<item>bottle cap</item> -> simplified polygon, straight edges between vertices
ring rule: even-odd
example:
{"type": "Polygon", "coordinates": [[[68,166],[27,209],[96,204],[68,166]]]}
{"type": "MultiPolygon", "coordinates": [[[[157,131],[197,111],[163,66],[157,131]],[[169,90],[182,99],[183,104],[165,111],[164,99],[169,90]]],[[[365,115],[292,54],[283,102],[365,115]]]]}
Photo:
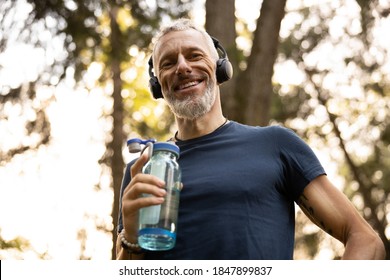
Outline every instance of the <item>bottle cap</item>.
{"type": "Polygon", "coordinates": [[[174,153],[179,159],[180,151],[179,147],[171,142],[156,142],[153,147],[153,151],[168,151],[174,153]]]}
{"type": "Polygon", "coordinates": [[[130,139],[127,141],[127,145],[130,153],[137,153],[141,151],[141,144],[142,140],[137,138],[132,138],[134,139],[130,139]]]}
{"type": "Polygon", "coordinates": [[[141,145],[146,145],[149,143],[155,143],[156,140],[154,139],[150,139],[144,140],[137,138],[134,138],[127,140],[127,145],[130,153],[137,153],[141,151],[142,150],[141,145]]]}

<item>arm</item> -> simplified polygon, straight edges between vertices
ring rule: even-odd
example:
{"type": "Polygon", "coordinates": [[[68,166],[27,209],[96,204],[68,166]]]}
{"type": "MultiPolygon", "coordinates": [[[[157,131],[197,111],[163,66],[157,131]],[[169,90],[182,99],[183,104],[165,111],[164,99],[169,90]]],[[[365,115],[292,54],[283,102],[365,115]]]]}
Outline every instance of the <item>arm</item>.
{"type": "MultiPolygon", "coordinates": [[[[131,181],[124,191],[122,198],[122,204],[123,226],[125,230],[125,239],[133,244],[137,243],[138,231],[138,214],[140,208],[163,203],[166,192],[163,187],[165,186],[165,182],[152,175],[142,174],[142,166],[147,162],[148,158],[147,154],[145,153],[133,164],[130,171],[131,173],[131,181]],[[145,197],[141,196],[143,193],[152,194],[152,196],[145,197]]],[[[136,253],[130,254],[122,247],[120,238],[118,237],[116,247],[116,260],[125,259],[143,259],[143,254],[136,253]]]]}
{"type": "Polygon", "coordinates": [[[305,189],[297,203],[305,214],[317,225],[325,231],[343,243],[346,248],[342,259],[385,259],[385,251],[383,242],[371,227],[360,215],[352,204],[341,191],[335,188],[324,174],[314,179],[305,189]]]}

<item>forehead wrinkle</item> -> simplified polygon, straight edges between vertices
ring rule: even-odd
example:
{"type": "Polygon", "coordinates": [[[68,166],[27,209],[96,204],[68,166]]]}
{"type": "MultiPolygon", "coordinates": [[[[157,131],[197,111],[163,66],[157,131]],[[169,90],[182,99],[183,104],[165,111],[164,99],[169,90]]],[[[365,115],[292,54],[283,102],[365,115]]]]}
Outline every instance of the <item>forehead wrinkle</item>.
{"type": "MultiPolygon", "coordinates": [[[[204,53],[209,55],[217,60],[219,57],[217,52],[211,39],[208,35],[203,33],[198,30],[194,29],[188,29],[184,30],[176,30],[170,31],[161,36],[156,43],[152,54],[153,60],[157,62],[157,55],[161,56],[162,51],[167,45],[177,43],[175,44],[180,44],[185,46],[187,44],[202,51],[204,53]],[[182,32],[187,34],[182,35],[187,38],[179,38],[175,36],[164,42],[165,38],[171,36],[175,33],[177,34],[182,32]],[[188,32],[195,34],[199,35],[189,35],[188,32]],[[195,39],[195,42],[191,42],[191,39],[195,39]]],[[[180,50],[184,46],[179,46],[180,50]]],[[[175,45],[172,49],[175,49],[175,45]]]]}

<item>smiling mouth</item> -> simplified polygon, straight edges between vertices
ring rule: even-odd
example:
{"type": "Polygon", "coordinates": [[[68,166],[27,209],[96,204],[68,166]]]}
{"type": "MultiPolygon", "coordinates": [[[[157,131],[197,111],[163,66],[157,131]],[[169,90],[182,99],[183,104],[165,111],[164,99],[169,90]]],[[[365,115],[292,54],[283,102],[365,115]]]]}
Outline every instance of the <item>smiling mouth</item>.
{"type": "Polygon", "coordinates": [[[199,85],[204,80],[195,80],[197,81],[192,81],[179,85],[176,87],[175,86],[175,90],[182,90],[186,89],[199,85]]]}

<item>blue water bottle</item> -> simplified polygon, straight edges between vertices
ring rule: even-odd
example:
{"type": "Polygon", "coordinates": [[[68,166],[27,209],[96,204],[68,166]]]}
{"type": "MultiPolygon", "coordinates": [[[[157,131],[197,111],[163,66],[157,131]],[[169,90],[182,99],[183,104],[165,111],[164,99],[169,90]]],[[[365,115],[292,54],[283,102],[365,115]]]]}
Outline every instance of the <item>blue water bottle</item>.
{"type": "MultiPolygon", "coordinates": [[[[140,209],[139,218],[139,223],[138,242],[141,247],[148,250],[156,251],[160,251],[172,249],[175,245],[176,241],[177,223],[179,202],[181,186],[181,171],[177,160],[179,157],[180,151],[178,146],[171,142],[158,142],[151,145],[151,156],[149,160],[143,168],[143,173],[148,174],[152,174],[165,182],[166,194],[164,202],[160,205],[154,205],[140,209]]],[[[150,194],[143,194],[146,196],[150,194]]]]}

